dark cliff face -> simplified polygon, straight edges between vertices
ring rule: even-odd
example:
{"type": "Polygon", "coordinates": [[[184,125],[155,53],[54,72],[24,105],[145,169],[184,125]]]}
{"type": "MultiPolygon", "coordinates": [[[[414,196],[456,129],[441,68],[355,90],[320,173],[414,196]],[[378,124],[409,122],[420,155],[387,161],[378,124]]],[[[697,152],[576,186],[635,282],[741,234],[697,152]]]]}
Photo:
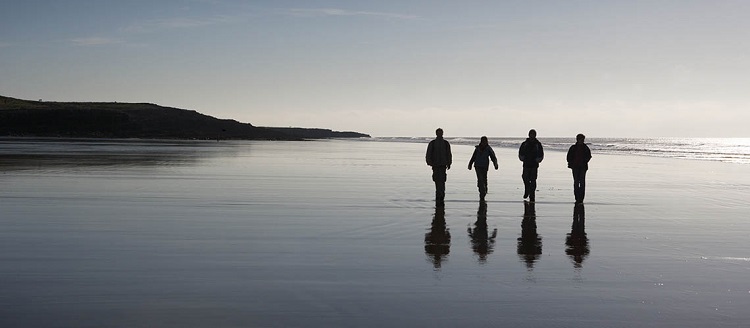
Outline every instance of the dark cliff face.
{"type": "Polygon", "coordinates": [[[334,131],[319,129],[309,129],[263,128],[231,120],[219,119],[193,111],[142,103],[84,103],[28,101],[5,97],[0,97],[0,136],[46,137],[130,138],[201,139],[255,139],[278,140],[297,140],[305,138],[367,137],[363,134],[343,134],[334,131]]]}
{"type": "Polygon", "coordinates": [[[268,127],[268,129],[284,133],[296,137],[308,139],[342,138],[369,138],[369,135],[356,132],[346,131],[333,131],[328,129],[312,128],[284,128],[268,127]]]}

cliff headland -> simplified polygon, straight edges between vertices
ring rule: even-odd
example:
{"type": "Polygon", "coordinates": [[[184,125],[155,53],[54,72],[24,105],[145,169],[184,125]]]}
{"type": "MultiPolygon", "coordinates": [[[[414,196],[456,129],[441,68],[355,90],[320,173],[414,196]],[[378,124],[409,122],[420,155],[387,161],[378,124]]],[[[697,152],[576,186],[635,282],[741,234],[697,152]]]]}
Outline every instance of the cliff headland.
{"type": "Polygon", "coordinates": [[[0,137],[54,137],[77,138],[131,138],[154,139],[232,139],[255,140],[288,140],[371,137],[366,134],[348,131],[344,132],[318,128],[290,128],[260,127],[230,119],[220,119],[190,110],[167,107],[146,103],[90,102],[57,102],[24,100],[0,96],[0,137]]]}

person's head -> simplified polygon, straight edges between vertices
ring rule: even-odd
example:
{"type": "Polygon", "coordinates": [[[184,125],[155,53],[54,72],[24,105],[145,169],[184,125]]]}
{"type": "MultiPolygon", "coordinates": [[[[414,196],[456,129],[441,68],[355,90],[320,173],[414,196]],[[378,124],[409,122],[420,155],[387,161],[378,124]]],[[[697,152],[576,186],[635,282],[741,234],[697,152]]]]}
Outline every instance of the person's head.
{"type": "Polygon", "coordinates": [[[488,144],[488,138],[486,136],[482,136],[480,139],[480,144],[478,145],[483,146],[487,146],[488,144]]]}
{"type": "Polygon", "coordinates": [[[437,128],[435,132],[437,137],[438,137],[442,138],[443,136],[443,129],[441,128],[437,128]]]}
{"type": "Polygon", "coordinates": [[[529,138],[533,139],[536,138],[537,133],[536,132],[534,129],[531,129],[528,133],[529,138]]]}
{"type": "Polygon", "coordinates": [[[585,135],[579,133],[576,137],[576,141],[580,143],[584,142],[585,138],[585,135]]]}

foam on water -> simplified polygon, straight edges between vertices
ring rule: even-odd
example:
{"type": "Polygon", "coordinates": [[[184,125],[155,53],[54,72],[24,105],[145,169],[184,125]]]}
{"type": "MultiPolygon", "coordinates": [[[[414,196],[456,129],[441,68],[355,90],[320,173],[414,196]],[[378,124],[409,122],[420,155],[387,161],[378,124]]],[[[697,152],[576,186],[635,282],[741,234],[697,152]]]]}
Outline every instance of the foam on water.
{"type": "MultiPolygon", "coordinates": [[[[750,138],[586,138],[587,143],[592,151],[602,154],[620,154],[700,160],[705,160],[744,164],[750,164],[750,138]]],[[[573,138],[539,138],[547,150],[560,151],[566,151],[570,145],[575,142],[573,138]]],[[[517,148],[526,138],[489,137],[490,143],[493,147],[517,148]]],[[[379,137],[370,139],[358,139],[365,141],[394,142],[409,142],[424,143],[430,141],[433,137],[379,137]]],[[[455,145],[477,145],[478,137],[445,138],[455,145]]]]}

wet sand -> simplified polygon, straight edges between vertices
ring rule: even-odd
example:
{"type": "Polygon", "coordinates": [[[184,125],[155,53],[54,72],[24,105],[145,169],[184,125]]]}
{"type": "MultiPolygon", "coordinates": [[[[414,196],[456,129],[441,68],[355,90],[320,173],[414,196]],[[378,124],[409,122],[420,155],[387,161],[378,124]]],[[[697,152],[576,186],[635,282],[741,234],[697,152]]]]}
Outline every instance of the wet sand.
{"type": "MultiPolygon", "coordinates": [[[[466,169],[472,147],[454,146],[454,166],[449,170],[445,209],[435,209],[429,168],[424,164],[424,144],[348,141],[244,142],[197,143],[184,149],[165,147],[163,152],[132,145],[113,152],[131,160],[92,164],[59,150],[70,145],[56,146],[54,166],[38,158],[45,151],[36,149],[36,156],[4,167],[0,175],[0,278],[0,327],[152,327],[242,326],[247,327],[453,327],[457,326],[592,327],[744,327],[750,319],[749,251],[750,165],[646,157],[592,154],[585,205],[576,208],[573,201],[572,179],[561,152],[548,152],[539,172],[537,203],[522,202],[521,164],[512,149],[497,149],[501,170],[490,172],[486,208],[479,203],[474,172],[466,169]]],[[[113,155],[107,145],[91,150],[113,155]]]]}

